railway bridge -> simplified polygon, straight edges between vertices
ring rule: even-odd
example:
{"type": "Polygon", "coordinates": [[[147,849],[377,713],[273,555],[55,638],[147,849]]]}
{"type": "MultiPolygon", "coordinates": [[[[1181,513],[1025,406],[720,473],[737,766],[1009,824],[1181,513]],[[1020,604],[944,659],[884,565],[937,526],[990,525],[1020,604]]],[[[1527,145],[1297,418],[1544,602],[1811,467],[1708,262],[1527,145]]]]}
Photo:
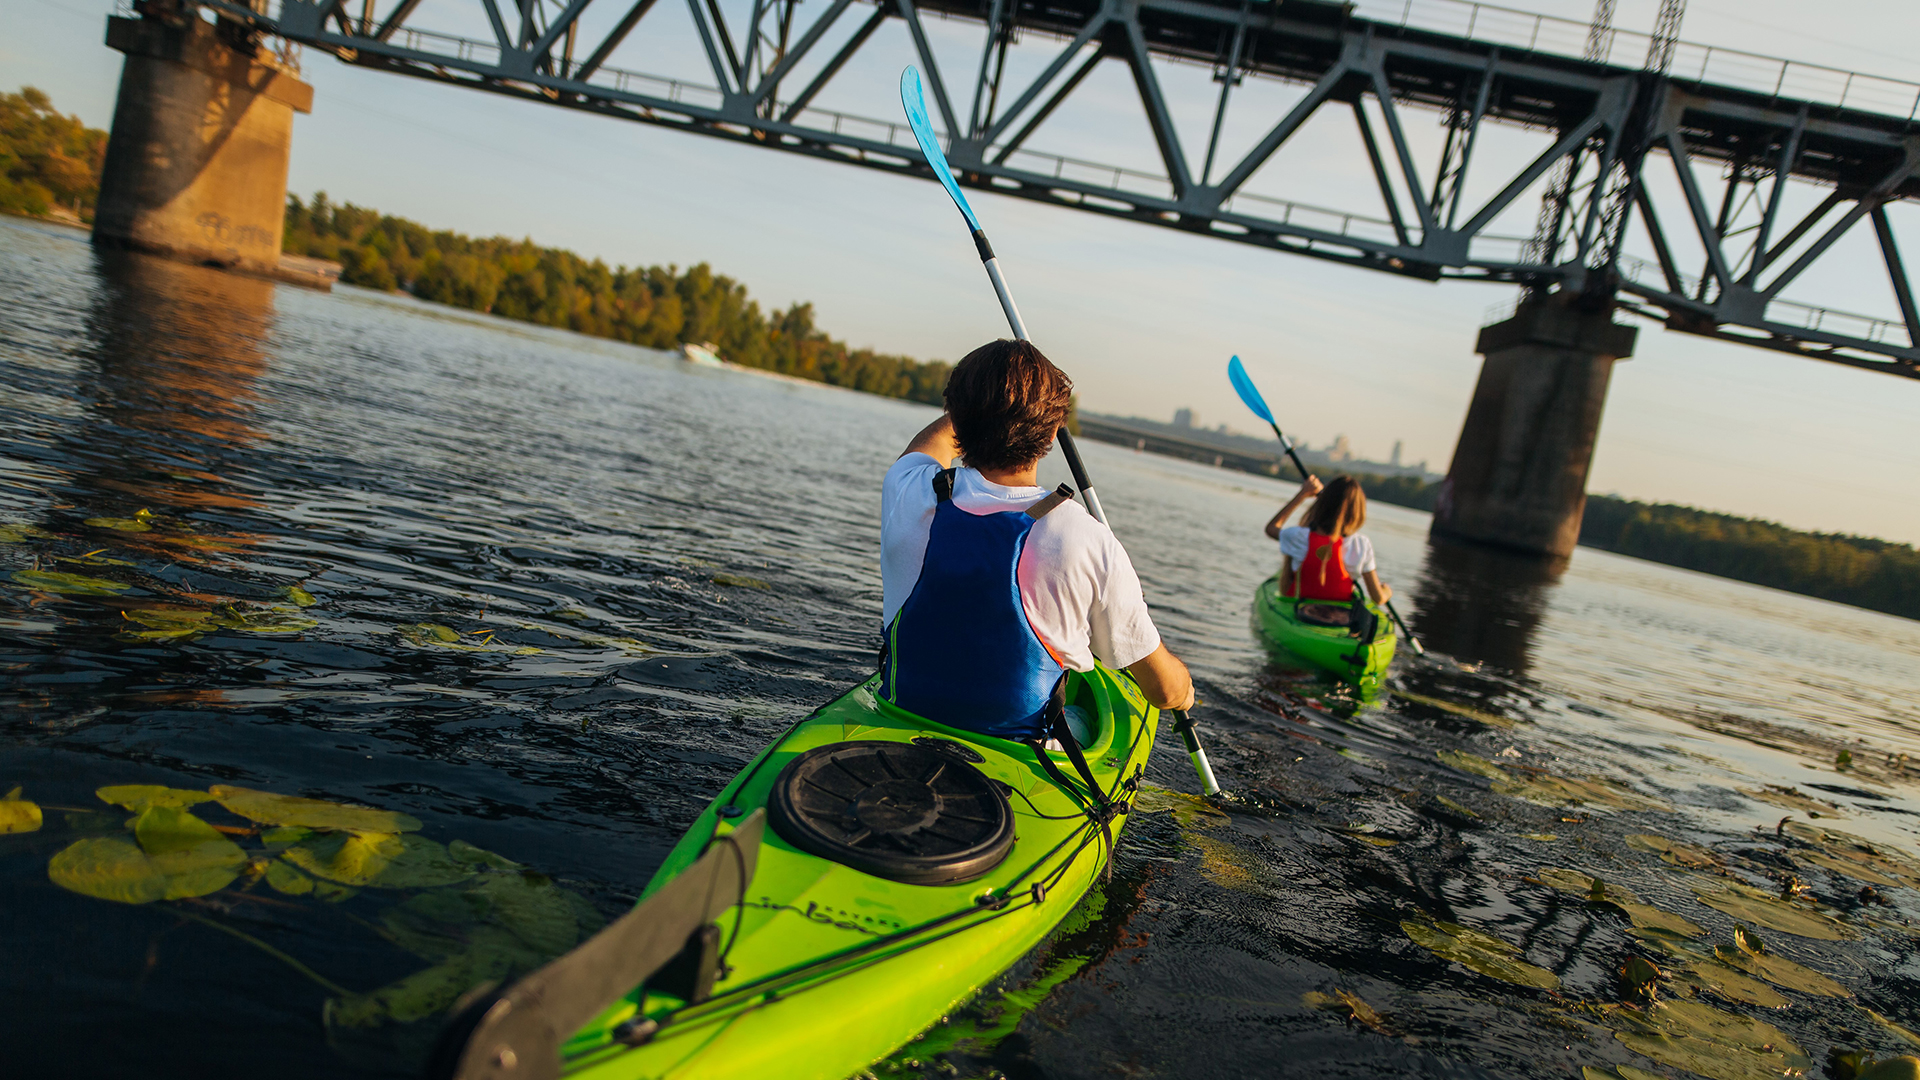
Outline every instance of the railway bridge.
{"type": "MultiPolygon", "coordinates": [[[[130,14],[109,19],[107,44],[127,54],[97,218],[95,240],[258,273],[276,267],[293,114],[312,104],[296,57],[324,52],[347,64],[908,176],[932,178],[903,122],[825,107],[835,88],[895,41],[894,64],[918,63],[960,183],[984,191],[1396,275],[1520,285],[1523,299],[1480,334],[1484,363],[1434,522],[1436,532],[1553,556],[1572,551],[1612,365],[1631,355],[1638,331],[1621,312],[1676,330],[1912,378],[1920,377],[1920,318],[1895,234],[1920,196],[1920,84],[1685,43],[1668,26],[1648,35],[1456,0],[811,0],[556,0],[138,0],[130,14]],[[1145,159],[1117,165],[1045,151],[1052,119],[1106,64],[1124,67],[1153,145],[1145,159]],[[1351,116],[1356,172],[1372,179],[1348,206],[1311,205],[1272,192],[1269,166],[1325,113],[1351,116]],[[1852,314],[1792,298],[1811,274],[1834,273],[1892,298],[1881,314],[1852,314]],[[692,61],[673,75],[642,71],[627,59],[692,61]],[[1204,110],[1194,108],[1194,70],[1206,73],[1204,110]],[[1878,250],[1863,263],[1855,230],[1878,250]]],[[[1078,143],[1111,138],[1115,159],[1131,153],[1125,133],[1080,132],[1078,143]]]]}

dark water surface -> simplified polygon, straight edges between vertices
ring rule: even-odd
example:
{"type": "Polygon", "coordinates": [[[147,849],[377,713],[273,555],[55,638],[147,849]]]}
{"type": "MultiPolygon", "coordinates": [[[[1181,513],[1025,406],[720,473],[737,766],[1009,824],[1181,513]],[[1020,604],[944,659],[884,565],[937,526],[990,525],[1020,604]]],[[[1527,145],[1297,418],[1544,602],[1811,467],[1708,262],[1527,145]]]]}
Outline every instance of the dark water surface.
{"type": "MultiPolygon", "coordinates": [[[[348,289],[326,296],[138,258],[102,259],[75,232],[0,219],[0,785],[43,808],[41,829],[0,836],[0,987],[7,1076],[345,1076],[403,1074],[433,1023],[360,997],[447,959],[396,929],[395,911],[434,888],[277,889],[256,823],[206,802],[194,811],[248,848],[247,873],[204,895],[126,905],[66,890],[48,876],[65,850],[127,835],[127,813],[94,795],[109,785],[234,786],[371,806],[419,819],[417,837],[525,864],[509,884],[571,916],[500,923],[550,953],[625,906],[709,797],[775,733],[868,672],[876,642],[878,477],[930,409],[761,375],[690,367],[665,355],[348,289]]],[[[1112,879],[1049,945],[874,1073],[924,1077],[1577,1076],[1584,1065],[1741,1079],[1818,1068],[1833,1047],[1897,1054],[1920,1019],[1916,940],[1920,750],[1920,624],[1584,550],[1562,571],[1473,549],[1429,546],[1424,514],[1376,505],[1369,530],[1431,657],[1401,656],[1385,694],[1364,703],[1264,655],[1249,629],[1248,600],[1274,559],[1258,529],[1288,485],[1094,444],[1085,452],[1171,646],[1195,667],[1216,767],[1244,802],[1222,813],[1155,791],[1129,824],[1112,879]],[[1706,1031],[1620,1008],[1619,967],[1636,954],[1663,967],[1662,995],[1774,1026],[1706,1031]],[[1736,914],[1785,957],[1837,979],[1849,998],[1728,974],[1736,914]],[[1628,907],[1594,903],[1567,869],[1593,875],[1702,931],[1636,935],[1628,907]],[[1505,940],[1455,964],[1473,949],[1454,924],[1505,940]]],[[[1175,792],[1195,790],[1176,739],[1164,738],[1153,779],[1175,792]]]]}

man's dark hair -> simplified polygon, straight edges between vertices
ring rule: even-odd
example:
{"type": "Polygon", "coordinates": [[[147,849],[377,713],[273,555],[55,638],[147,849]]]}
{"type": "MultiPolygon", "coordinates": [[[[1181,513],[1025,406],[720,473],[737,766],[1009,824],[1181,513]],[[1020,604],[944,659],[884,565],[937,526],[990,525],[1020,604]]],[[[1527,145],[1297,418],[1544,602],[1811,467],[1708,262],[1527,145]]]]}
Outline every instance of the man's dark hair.
{"type": "Polygon", "coordinates": [[[965,461],[971,468],[998,470],[1023,466],[1044,456],[1069,410],[1073,382],[1029,342],[1002,339],[973,350],[954,367],[944,390],[944,401],[965,461]]]}

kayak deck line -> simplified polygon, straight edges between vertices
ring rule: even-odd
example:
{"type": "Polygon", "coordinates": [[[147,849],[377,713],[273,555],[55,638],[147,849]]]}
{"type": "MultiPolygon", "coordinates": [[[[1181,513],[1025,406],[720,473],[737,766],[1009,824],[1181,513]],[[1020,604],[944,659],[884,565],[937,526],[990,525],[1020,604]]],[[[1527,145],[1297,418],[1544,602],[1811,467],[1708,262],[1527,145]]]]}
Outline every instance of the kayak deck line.
{"type": "MultiPolygon", "coordinates": [[[[727,783],[668,856],[640,897],[643,906],[745,822],[757,822],[776,790],[811,782],[803,758],[863,764],[834,747],[874,746],[872,761],[910,763],[936,777],[944,768],[976,771],[998,786],[1015,841],[1002,857],[965,880],[920,885],[798,847],[776,818],[760,837],[756,870],[674,963],[617,1000],[578,1030],[560,1033],[559,1074],[586,1080],[644,1080],[751,1075],[776,1080],[840,1080],[894,1051],[1036,946],[1110,870],[1114,836],[1133,809],[1159,717],[1127,675],[1098,668],[1069,676],[1067,699],[1098,721],[1084,748],[1093,784],[1059,782],[1064,752],[954,729],[878,700],[873,676],[788,727],[727,783]],[[899,753],[878,748],[913,743],[899,753]]],[[[962,799],[946,803],[956,823],[971,823],[989,808],[962,799]]]]}

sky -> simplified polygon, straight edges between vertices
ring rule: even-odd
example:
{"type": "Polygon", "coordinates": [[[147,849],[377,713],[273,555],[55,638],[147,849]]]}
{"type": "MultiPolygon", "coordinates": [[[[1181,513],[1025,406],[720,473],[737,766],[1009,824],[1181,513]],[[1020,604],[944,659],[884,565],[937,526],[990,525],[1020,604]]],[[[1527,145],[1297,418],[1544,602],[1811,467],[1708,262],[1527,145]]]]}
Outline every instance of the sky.
{"type": "MultiPolygon", "coordinates": [[[[524,236],[624,265],[712,263],[768,306],[813,301],[821,327],[853,344],[926,358],[955,359],[1006,328],[960,219],[935,184],[351,67],[309,51],[303,71],[316,90],[314,113],[296,119],[289,186],[472,234],[524,236]]],[[[1227,356],[1240,354],[1290,434],[1318,447],[1344,433],[1360,456],[1384,461],[1397,440],[1406,459],[1445,472],[1480,364],[1473,350],[1477,330],[1516,295],[1512,287],[1422,282],[990,194],[972,194],[1035,340],[1075,378],[1086,410],[1163,419],[1190,406],[1204,425],[1258,431],[1223,377],[1227,356]]],[[[1636,356],[1616,366],[1589,490],[1920,544],[1919,382],[1681,334],[1642,321],[1636,356]]],[[[1879,0],[1824,5],[1813,24],[1794,0],[1692,0],[1682,39],[1920,82],[1920,55],[1894,45],[1920,39],[1920,5],[1879,0]]],[[[0,89],[34,84],[93,126],[109,127],[121,57],[101,44],[110,4],[99,0],[0,0],[0,89]]],[[[1159,171],[1125,67],[1108,61],[1028,143],[1037,150],[1159,171]]],[[[1252,191],[1376,215],[1382,213],[1349,117],[1321,115],[1248,186],[1252,191]]],[[[1883,317],[1896,313],[1869,229],[1855,229],[1823,266],[1788,291],[1793,298],[1883,317]]],[[[890,21],[817,103],[860,116],[898,119],[894,80],[912,55],[904,30],[890,21]]],[[[680,5],[658,4],[611,64],[711,84],[680,5]]],[[[1204,68],[1160,69],[1190,158],[1203,154],[1214,86],[1204,68]]],[[[1223,131],[1223,154],[1251,141],[1301,90],[1249,79],[1223,131]]],[[[1489,126],[1469,190],[1490,194],[1507,167],[1533,156],[1543,136],[1489,126]]],[[[485,38],[478,0],[424,0],[411,24],[485,38]]],[[[971,24],[932,20],[929,33],[950,71],[970,71],[979,33],[971,24]]],[[[1620,0],[1615,26],[1643,32],[1653,26],[1656,0],[1620,0]]],[[[1585,22],[1591,0],[1515,0],[1513,6],[1585,22]]],[[[1920,258],[1920,208],[1900,206],[1892,214],[1909,260],[1920,258]]],[[[1415,149],[1435,147],[1441,130],[1430,114],[1408,114],[1415,149]]],[[[1496,221],[1490,232],[1523,235],[1531,231],[1531,202],[1496,221]]],[[[1043,42],[1019,48],[1009,70],[1033,70],[1047,58],[1043,42]]],[[[1656,199],[1673,199],[1678,184],[1650,164],[1656,199]]],[[[1811,205],[1823,192],[1790,188],[1789,205],[1811,205]]],[[[588,27],[619,15],[588,8],[588,27]]]]}

